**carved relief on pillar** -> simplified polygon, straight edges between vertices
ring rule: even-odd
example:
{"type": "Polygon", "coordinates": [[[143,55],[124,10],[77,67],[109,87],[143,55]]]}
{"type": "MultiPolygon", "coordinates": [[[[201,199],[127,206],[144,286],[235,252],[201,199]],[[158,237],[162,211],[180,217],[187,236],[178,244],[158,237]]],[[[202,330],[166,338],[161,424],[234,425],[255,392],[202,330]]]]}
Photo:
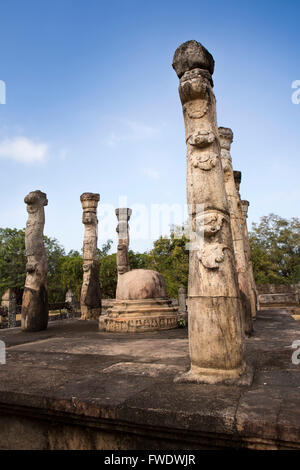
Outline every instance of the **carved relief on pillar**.
{"type": "Polygon", "coordinates": [[[47,260],[43,237],[45,218],[44,208],[48,203],[46,194],[38,190],[29,193],[24,200],[27,205],[28,218],[25,231],[25,252],[27,257],[26,272],[26,278],[22,302],[22,317],[21,324],[23,331],[39,331],[47,328],[48,320],[48,302],[47,279],[47,260]]]}
{"type": "Polygon", "coordinates": [[[221,163],[216,114],[216,104],[213,88],[212,74],[214,69],[214,61],[210,53],[197,41],[188,41],[177,48],[172,64],[180,80],[179,91],[183,111],[187,149],[187,200],[191,222],[194,229],[192,247],[189,252],[189,270],[188,293],[189,317],[189,344],[191,360],[191,370],[179,380],[213,383],[229,380],[236,380],[246,370],[243,354],[243,338],[240,309],[240,300],[233,256],[233,248],[228,203],[225,190],[223,170],[221,163]]]}
{"type": "Polygon", "coordinates": [[[230,250],[230,247],[223,243],[219,236],[219,232],[221,231],[223,222],[225,220],[229,221],[228,216],[221,212],[213,211],[207,211],[196,218],[196,231],[200,232],[200,246],[197,253],[198,260],[202,263],[205,268],[210,269],[219,269],[219,264],[223,262],[225,258],[225,249],[230,250]]]}
{"type": "Polygon", "coordinates": [[[99,262],[97,252],[98,229],[97,208],[100,197],[99,193],[91,193],[87,192],[82,194],[80,198],[83,210],[82,221],[85,228],[83,248],[83,281],[81,291],[80,303],[81,305],[81,318],[85,320],[93,319],[97,319],[101,312],[101,303],[100,280],[99,262]]]}
{"type": "Polygon", "coordinates": [[[118,274],[121,275],[129,271],[130,269],[129,261],[128,257],[129,241],[130,243],[129,236],[129,225],[128,223],[132,214],[132,210],[128,208],[118,208],[115,212],[118,219],[118,224],[116,230],[118,234],[117,262],[117,266],[118,274]]]}

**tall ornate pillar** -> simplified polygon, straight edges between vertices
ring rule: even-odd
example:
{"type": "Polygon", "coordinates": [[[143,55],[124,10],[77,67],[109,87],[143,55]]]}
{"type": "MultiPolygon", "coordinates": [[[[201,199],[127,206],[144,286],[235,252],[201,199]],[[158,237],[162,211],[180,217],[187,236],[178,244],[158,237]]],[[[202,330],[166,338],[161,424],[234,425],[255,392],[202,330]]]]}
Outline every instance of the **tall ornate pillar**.
{"type": "Polygon", "coordinates": [[[83,193],[80,198],[83,210],[83,214],[82,221],[85,226],[84,242],[83,247],[83,282],[81,292],[80,304],[81,306],[81,319],[86,320],[97,319],[101,313],[101,303],[100,280],[99,262],[97,252],[98,229],[97,208],[100,198],[100,194],[88,193],[83,193]]]}
{"type": "Polygon", "coordinates": [[[118,234],[117,262],[118,277],[126,272],[130,271],[130,267],[128,258],[129,242],[129,225],[128,223],[132,214],[132,210],[128,208],[119,208],[115,210],[118,221],[117,229],[116,230],[118,234]]]}
{"type": "MultiPolygon", "coordinates": [[[[245,212],[243,212],[243,204],[241,200],[240,191],[240,186],[242,177],[242,173],[239,171],[234,171],[234,177],[236,188],[237,193],[239,200],[239,212],[240,218],[244,239],[245,258],[247,260],[248,278],[251,286],[250,291],[251,308],[252,318],[255,319],[258,308],[258,298],[254,279],[253,268],[251,257],[250,247],[247,226],[247,218],[245,212]]],[[[248,212],[249,201],[244,201],[248,204],[247,207],[247,214],[248,212]]]]}
{"type": "Polygon", "coordinates": [[[256,286],[254,278],[253,267],[251,256],[251,252],[250,247],[248,231],[247,226],[248,208],[250,204],[247,200],[241,200],[242,218],[244,239],[245,255],[247,262],[248,271],[248,275],[250,283],[251,305],[251,310],[253,319],[256,319],[257,307],[257,295],[256,286]]]}
{"type": "Polygon", "coordinates": [[[213,87],[212,75],[214,70],[214,60],[210,53],[197,41],[189,41],[178,47],[174,55],[173,66],[180,80],[179,93],[183,109],[187,148],[187,200],[189,208],[190,220],[195,236],[195,241],[189,255],[188,307],[189,315],[189,341],[191,364],[191,370],[178,380],[212,383],[237,381],[245,370],[241,308],[241,304],[235,265],[229,213],[221,162],[216,115],[216,105],[213,87]]]}
{"type": "Polygon", "coordinates": [[[243,310],[243,316],[244,330],[246,335],[251,335],[253,329],[252,320],[250,296],[250,281],[248,277],[248,270],[244,247],[244,239],[243,228],[240,217],[240,201],[236,189],[230,151],[233,138],[233,134],[231,129],[222,127],[219,127],[219,137],[221,148],[221,158],[224,175],[225,188],[229,207],[230,219],[235,259],[236,268],[243,310]]]}
{"type": "Polygon", "coordinates": [[[27,205],[28,218],[25,231],[25,246],[27,259],[26,272],[27,272],[22,302],[21,327],[23,331],[38,331],[46,329],[48,324],[48,301],[47,278],[47,261],[43,238],[43,233],[45,221],[45,215],[44,208],[48,203],[46,194],[38,190],[29,193],[24,200],[27,205]]]}

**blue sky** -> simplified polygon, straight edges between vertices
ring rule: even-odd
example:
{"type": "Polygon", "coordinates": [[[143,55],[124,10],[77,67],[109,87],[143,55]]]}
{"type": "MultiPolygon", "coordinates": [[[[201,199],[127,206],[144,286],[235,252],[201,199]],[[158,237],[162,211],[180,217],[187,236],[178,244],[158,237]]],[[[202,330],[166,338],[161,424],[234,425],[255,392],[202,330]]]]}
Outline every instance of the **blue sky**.
{"type": "MultiPolygon", "coordinates": [[[[110,205],[109,236],[115,237],[116,219],[112,210],[120,204],[120,196],[126,196],[129,208],[143,203],[147,208],[154,204],[185,204],[185,148],[183,118],[177,89],[178,80],[171,66],[173,54],[178,45],[191,38],[202,42],[214,56],[216,64],[214,79],[219,125],[232,128],[234,135],[232,154],[234,168],[242,171],[241,197],[250,201],[249,224],[272,211],[287,218],[300,216],[299,161],[300,135],[300,106],[292,103],[292,82],[300,79],[299,54],[300,5],[298,1],[185,1],[163,1],[41,0],[2,0],[0,37],[1,47],[0,79],[6,82],[6,104],[0,105],[0,154],[1,176],[0,218],[2,227],[25,227],[26,213],[23,197],[31,190],[39,189],[47,193],[49,204],[46,208],[46,234],[59,240],[67,250],[81,248],[83,233],[79,195],[84,191],[99,192],[101,196],[99,209],[110,205]]],[[[142,240],[132,240],[132,248],[140,251],[151,247],[151,234],[142,240]]],[[[100,212],[99,225],[100,244],[107,238],[100,212]]],[[[136,224],[137,209],[131,223],[136,224]]]]}

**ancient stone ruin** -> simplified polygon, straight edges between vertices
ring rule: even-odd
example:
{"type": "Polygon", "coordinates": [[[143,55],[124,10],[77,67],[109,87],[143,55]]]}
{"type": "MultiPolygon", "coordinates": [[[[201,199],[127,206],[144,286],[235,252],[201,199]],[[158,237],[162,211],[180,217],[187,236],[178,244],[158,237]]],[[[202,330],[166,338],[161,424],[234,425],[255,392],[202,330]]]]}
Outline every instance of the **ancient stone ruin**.
{"type": "Polygon", "coordinates": [[[230,150],[233,139],[233,134],[231,129],[222,127],[219,127],[219,137],[221,148],[221,159],[224,175],[225,189],[229,208],[231,229],[233,241],[234,254],[240,292],[243,310],[243,316],[244,330],[247,335],[251,335],[253,328],[250,295],[251,287],[247,265],[247,261],[245,255],[243,225],[241,224],[240,213],[240,202],[235,183],[230,150]]]}
{"type": "Polygon", "coordinates": [[[292,285],[284,285],[266,284],[257,286],[257,292],[259,308],[263,310],[267,310],[282,309],[299,317],[300,313],[300,283],[292,285]]]}
{"type": "Polygon", "coordinates": [[[38,190],[29,193],[24,200],[27,205],[28,218],[25,231],[25,244],[27,260],[26,271],[27,272],[22,302],[21,325],[23,331],[38,331],[46,329],[48,324],[48,302],[47,279],[47,260],[43,237],[45,218],[44,208],[48,203],[46,194],[38,190]]]}
{"type": "Polygon", "coordinates": [[[102,315],[99,319],[99,329],[102,331],[117,331],[128,332],[149,331],[176,328],[178,323],[178,308],[172,306],[170,299],[167,298],[165,282],[163,276],[159,273],[155,271],[146,269],[140,269],[130,270],[128,259],[129,237],[129,229],[128,222],[131,214],[131,210],[127,208],[116,209],[116,214],[119,222],[117,229],[119,239],[118,243],[117,260],[118,279],[116,293],[116,300],[112,308],[108,310],[106,315],[102,315]]]}
{"type": "Polygon", "coordinates": [[[11,328],[16,326],[16,316],[17,310],[16,295],[13,289],[7,289],[3,295],[2,298],[1,303],[1,307],[2,307],[6,310],[7,314],[7,324],[8,328],[11,328]]]}
{"type": "Polygon", "coordinates": [[[189,253],[188,307],[189,315],[189,343],[191,363],[190,371],[178,380],[212,383],[238,379],[245,372],[242,317],[242,309],[236,272],[229,210],[220,155],[220,149],[216,116],[216,105],[213,87],[212,75],[214,70],[214,60],[210,53],[197,41],[188,41],[177,48],[173,61],[173,66],[180,80],[179,93],[183,110],[187,148],[187,197],[190,221],[195,240],[193,248],[189,253]]]}
{"type": "Polygon", "coordinates": [[[75,314],[76,310],[76,303],[77,305],[75,293],[71,290],[73,289],[68,289],[65,296],[65,302],[68,313],[68,317],[72,317],[75,314]]]}
{"type": "Polygon", "coordinates": [[[185,320],[187,321],[188,319],[188,314],[186,302],[187,300],[187,291],[185,287],[183,286],[181,286],[178,290],[178,312],[181,317],[185,320]]]}
{"type": "MultiPolygon", "coordinates": [[[[256,319],[257,309],[258,309],[257,300],[257,291],[255,282],[254,278],[253,267],[251,256],[250,244],[249,239],[247,224],[248,210],[249,205],[250,205],[249,201],[244,200],[240,200],[241,205],[240,204],[241,223],[243,231],[244,243],[245,257],[247,266],[249,285],[250,283],[250,297],[252,317],[254,319],[256,319]]],[[[239,196],[239,200],[240,198],[240,193],[239,196]]]]}
{"type": "Polygon", "coordinates": [[[97,254],[98,227],[97,210],[98,203],[101,195],[92,193],[83,193],[80,198],[82,204],[83,212],[82,221],[85,227],[83,250],[83,279],[80,302],[81,306],[81,320],[90,320],[97,319],[101,313],[101,303],[100,280],[99,262],[97,254]]]}

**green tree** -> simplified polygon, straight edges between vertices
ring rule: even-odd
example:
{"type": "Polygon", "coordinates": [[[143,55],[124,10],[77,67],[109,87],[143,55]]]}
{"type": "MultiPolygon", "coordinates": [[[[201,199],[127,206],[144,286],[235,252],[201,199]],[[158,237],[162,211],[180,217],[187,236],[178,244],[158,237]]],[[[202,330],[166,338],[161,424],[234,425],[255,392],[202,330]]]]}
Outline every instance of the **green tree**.
{"type": "Polygon", "coordinates": [[[267,216],[263,216],[258,224],[253,223],[252,230],[249,234],[249,236],[254,273],[255,281],[260,284],[270,283],[279,284],[293,284],[300,281],[300,219],[294,218],[288,220],[274,214],[270,214],[267,216]]]}
{"type": "MultiPolygon", "coordinates": [[[[7,288],[13,288],[17,296],[17,303],[21,304],[26,275],[25,237],[25,230],[12,229],[8,228],[0,228],[0,295],[2,295],[7,288]]],[[[64,255],[64,250],[60,245],[56,239],[44,236],[44,241],[48,263],[48,281],[49,301],[52,302],[59,300],[62,292],[60,284],[60,268],[61,260],[64,255]]]]}
{"type": "Polygon", "coordinates": [[[2,296],[6,289],[11,288],[15,289],[17,297],[17,302],[21,303],[26,274],[25,270],[26,266],[25,247],[25,235],[24,230],[5,228],[0,228],[0,295],[2,296]]]}
{"type": "Polygon", "coordinates": [[[82,257],[78,251],[71,250],[69,253],[61,258],[58,268],[59,274],[58,272],[60,291],[60,296],[59,301],[64,301],[66,291],[71,288],[75,294],[76,297],[79,301],[82,282],[83,272],[82,263],[82,257]]]}
{"type": "Polygon", "coordinates": [[[163,275],[166,283],[167,293],[169,297],[177,297],[179,287],[183,285],[183,286],[187,287],[189,263],[189,253],[185,247],[188,240],[184,234],[180,239],[177,234],[177,228],[171,231],[171,232],[169,237],[161,237],[154,242],[154,248],[148,253],[147,267],[158,271],[163,275]]]}

